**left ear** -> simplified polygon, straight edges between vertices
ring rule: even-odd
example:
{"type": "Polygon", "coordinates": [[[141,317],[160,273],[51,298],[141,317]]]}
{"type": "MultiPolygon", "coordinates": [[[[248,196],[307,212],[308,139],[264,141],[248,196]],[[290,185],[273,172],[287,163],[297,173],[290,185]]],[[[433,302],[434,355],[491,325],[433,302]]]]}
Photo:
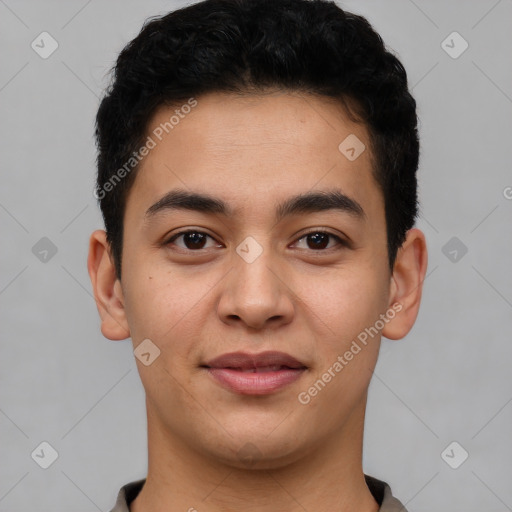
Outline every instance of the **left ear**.
{"type": "Polygon", "coordinates": [[[398,251],[392,274],[388,307],[394,309],[396,314],[385,326],[381,332],[384,337],[395,340],[403,338],[412,328],[417,317],[421,300],[422,288],[426,272],[428,260],[425,235],[417,227],[408,231],[404,242],[398,251]]]}

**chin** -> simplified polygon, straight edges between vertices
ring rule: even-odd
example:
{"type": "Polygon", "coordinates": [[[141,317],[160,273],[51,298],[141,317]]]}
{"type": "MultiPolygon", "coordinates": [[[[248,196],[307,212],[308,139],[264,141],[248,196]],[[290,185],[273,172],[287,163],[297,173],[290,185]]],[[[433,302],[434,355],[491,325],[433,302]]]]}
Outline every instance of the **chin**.
{"type": "Polygon", "coordinates": [[[246,434],[227,436],[223,442],[219,442],[204,447],[213,460],[238,469],[257,470],[266,470],[282,468],[291,464],[302,458],[307,450],[303,439],[297,439],[297,435],[287,431],[269,433],[268,424],[266,429],[257,434],[252,427],[250,435],[246,434]]]}

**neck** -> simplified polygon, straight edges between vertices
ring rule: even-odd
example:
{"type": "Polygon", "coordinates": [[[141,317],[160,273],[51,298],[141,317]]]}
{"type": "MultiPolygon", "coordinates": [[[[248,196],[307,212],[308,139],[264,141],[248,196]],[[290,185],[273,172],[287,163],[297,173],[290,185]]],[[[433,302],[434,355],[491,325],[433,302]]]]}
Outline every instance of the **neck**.
{"type": "Polygon", "coordinates": [[[320,445],[306,450],[291,463],[264,468],[242,468],[219,461],[189,446],[180,439],[165,431],[148,408],[148,475],[143,489],[131,505],[130,512],[172,512],[195,511],[222,512],[243,510],[249,512],[304,512],[304,510],[348,512],[377,512],[379,507],[367,487],[362,469],[362,444],[365,404],[364,402],[339,430],[333,433],[329,439],[322,439],[320,445]]]}

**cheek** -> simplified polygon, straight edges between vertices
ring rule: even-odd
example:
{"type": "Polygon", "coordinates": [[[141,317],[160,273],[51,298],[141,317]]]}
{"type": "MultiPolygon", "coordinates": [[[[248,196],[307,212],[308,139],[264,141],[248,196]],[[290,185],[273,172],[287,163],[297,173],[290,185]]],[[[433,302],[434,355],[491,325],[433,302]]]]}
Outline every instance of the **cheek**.
{"type": "Polygon", "coordinates": [[[137,362],[140,377],[148,396],[151,400],[177,408],[182,408],[187,402],[187,394],[183,389],[190,389],[194,374],[190,369],[197,363],[197,354],[198,326],[204,325],[204,318],[200,317],[208,299],[205,295],[211,287],[206,278],[202,285],[199,281],[165,272],[158,276],[154,271],[151,275],[141,273],[131,280],[130,289],[137,292],[127,294],[125,304],[134,350],[142,340],[149,339],[160,349],[159,357],[148,367],[137,362]]]}
{"type": "Polygon", "coordinates": [[[162,349],[178,350],[187,348],[182,339],[184,333],[189,332],[194,322],[198,322],[197,316],[202,302],[211,286],[207,277],[203,280],[189,279],[185,276],[167,271],[160,273],[154,271],[150,273],[141,271],[137,275],[133,274],[125,296],[125,309],[133,340],[136,344],[147,337],[152,340],[162,349]],[[181,343],[173,343],[177,339],[181,343]]]}
{"type": "Polygon", "coordinates": [[[340,351],[366,328],[374,324],[387,305],[387,286],[381,274],[369,268],[365,268],[358,272],[341,269],[314,280],[309,279],[303,283],[298,294],[305,310],[303,314],[315,324],[310,326],[311,332],[315,333],[320,341],[319,345],[328,355],[340,351]]]}
{"type": "Polygon", "coordinates": [[[322,291],[310,292],[304,300],[310,310],[309,317],[312,323],[308,329],[315,335],[316,364],[301,390],[298,400],[310,417],[314,428],[324,433],[338,427],[360,403],[367,390],[378,356],[380,341],[380,334],[368,335],[367,329],[373,327],[386,307],[386,286],[376,273],[366,273],[326,280],[322,291]]]}

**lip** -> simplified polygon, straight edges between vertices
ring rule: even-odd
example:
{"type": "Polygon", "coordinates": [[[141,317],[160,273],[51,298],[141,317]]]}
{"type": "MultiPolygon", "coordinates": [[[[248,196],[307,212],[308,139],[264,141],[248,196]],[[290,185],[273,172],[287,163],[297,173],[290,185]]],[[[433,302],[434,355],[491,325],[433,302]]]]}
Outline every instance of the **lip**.
{"type": "Polygon", "coordinates": [[[214,379],[221,386],[233,392],[248,395],[267,395],[278,391],[300,378],[308,367],[290,355],[282,352],[268,351],[257,354],[238,352],[224,354],[202,365],[214,379]]]}

